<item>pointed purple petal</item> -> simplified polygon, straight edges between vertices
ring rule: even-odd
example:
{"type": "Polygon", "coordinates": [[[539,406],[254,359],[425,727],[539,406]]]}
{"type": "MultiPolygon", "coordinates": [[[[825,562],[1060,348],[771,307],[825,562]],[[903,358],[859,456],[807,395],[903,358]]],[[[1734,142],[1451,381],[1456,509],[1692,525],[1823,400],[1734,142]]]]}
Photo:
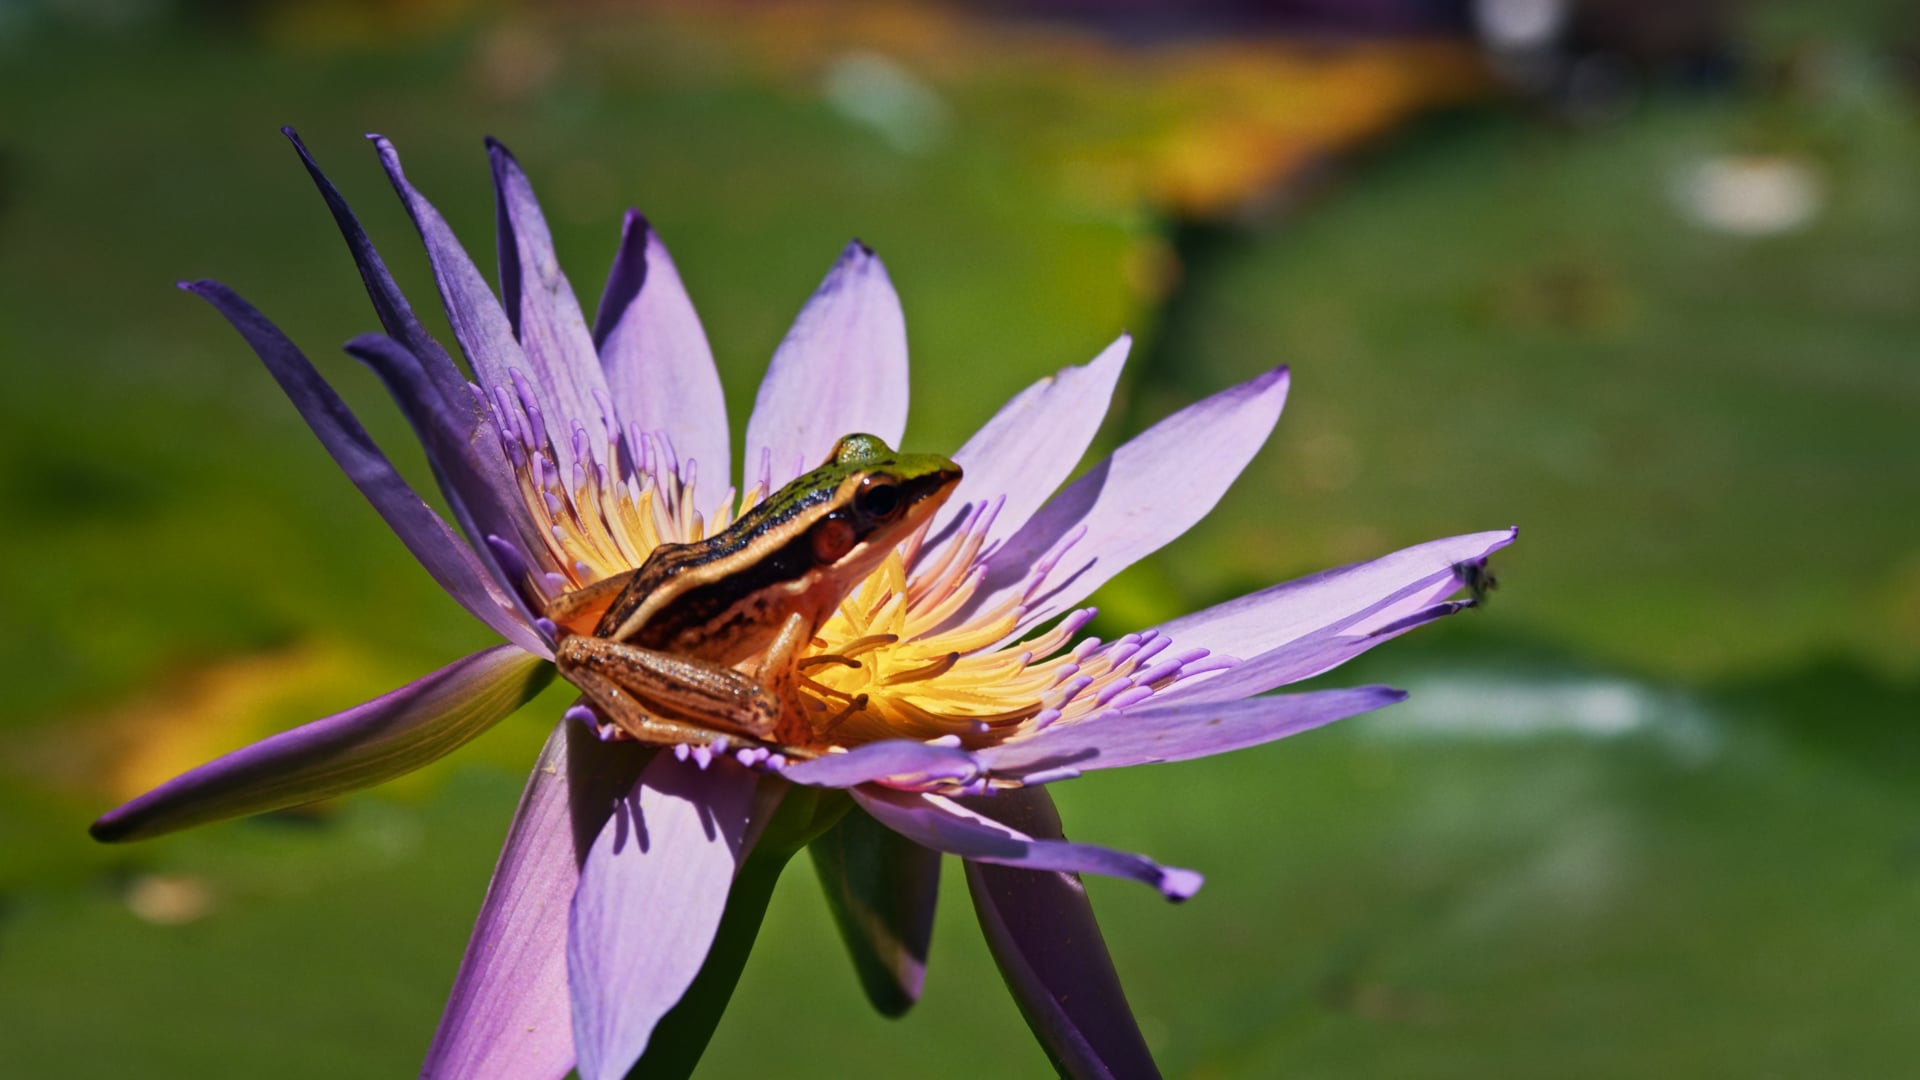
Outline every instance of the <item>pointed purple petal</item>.
{"type": "Polygon", "coordinates": [[[439,343],[426,331],[342,195],[326,176],[291,126],[281,130],[291,142],[328,207],[362,277],[363,283],[386,332],[418,358],[421,379],[434,390],[441,408],[464,408],[472,401],[463,375],[439,343]]]}
{"type": "Polygon", "coordinates": [[[365,704],[265,739],[186,773],[100,817],[90,829],[95,839],[106,842],[143,839],[214,821],[288,808],[344,794],[411,772],[465,744],[532,698],[552,677],[551,665],[517,648],[503,645],[475,654],[365,704]]]}
{"type": "Polygon", "coordinates": [[[1154,887],[1170,900],[1181,901],[1193,896],[1203,880],[1195,871],[1161,866],[1143,856],[1089,845],[1056,840],[1037,839],[992,820],[945,797],[869,786],[850,790],[856,801],[880,822],[920,845],[973,860],[1037,870],[1100,874],[1131,879],[1154,887]]]}
{"type": "Polygon", "coordinates": [[[892,778],[904,781],[943,779],[963,781],[976,777],[981,770],[973,755],[957,747],[932,744],[906,739],[892,739],[863,745],[847,752],[827,754],[786,767],[781,774],[791,782],[826,787],[849,787],[859,784],[892,778]]]}
{"type": "MultiPolygon", "coordinates": [[[[376,369],[425,442],[430,433],[445,430],[451,422],[449,403],[473,400],[466,390],[466,380],[447,354],[422,326],[386,265],[338,189],[329,180],[292,127],[281,128],[297,152],[344,239],[382,326],[398,347],[376,369]]],[[[478,408],[470,409],[478,419],[478,408]]]]}
{"type": "Polygon", "coordinates": [[[551,659],[549,649],[525,619],[517,600],[503,589],[464,542],[403,480],[345,404],[287,337],[251,305],[217,281],[202,281],[181,286],[209,301],[246,339],[337,463],[440,586],[473,615],[524,650],[551,659]]]}
{"type": "Polygon", "coordinates": [[[897,297],[879,257],[857,241],[848,246],[799,316],[776,352],[760,388],[747,430],[745,468],[751,477],[765,451],[771,455],[771,479],[776,488],[823,461],[841,435],[868,432],[897,447],[906,426],[908,397],[907,346],[904,320],[897,297]]]}
{"type": "Polygon", "coordinates": [[[505,314],[475,265],[438,211],[406,180],[396,149],[382,136],[370,135],[391,182],[423,240],[448,319],[482,386],[511,386],[510,371],[527,367],[527,362],[505,314]]]}
{"type": "Polygon", "coordinates": [[[1154,707],[1236,701],[1329,671],[1381,643],[1417,627],[1473,606],[1469,600],[1437,603],[1397,619],[1368,634],[1353,634],[1330,631],[1316,633],[1257,655],[1227,669],[1178,684],[1153,696],[1154,707]]]}
{"type": "MultiPolygon", "coordinates": [[[[530,527],[519,490],[501,448],[491,419],[470,392],[467,379],[437,340],[425,330],[353,212],[290,126],[282,129],[300,156],[345,241],[389,340],[362,337],[347,346],[350,353],[376,370],[420,436],[440,484],[461,527],[476,545],[487,534],[512,536],[530,527]]],[[[482,547],[475,552],[496,576],[499,570],[482,547]]]]}
{"type": "MultiPolygon", "coordinates": [[[[1157,1077],[1159,1072],[1136,1023],[1080,879],[1072,874],[1024,870],[970,861],[965,864],[968,887],[985,940],[1025,1019],[1063,1076],[1127,1078],[1157,1077]]],[[[1032,787],[965,801],[968,807],[1033,837],[1064,841],[1060,819],[1047,792],[1032,787]]]]}
{"type": "MultiPolygon", "coordinates": [[[[549,548],[527,505],[490,418],[482,417],[470,423],[464,416],[443,412],[434,426],[423,430],[419,423],[435,418],[416,418],[416,425],[441,488],[460,518],[471,548],[503,591],[519,602],[523,618],[531,622],[534,616],[524,601],[528,569],[521,554],[531,552],[544,569],[553,568],[549,548]],[[489,536],[517,539],[511,567],[485,538],[489,536]]],[[[407,391],[405,369],[419,362],[404,344],[384,335],[367,334],[348,341],[344,351],[377,372],[398,400],[407,391]]],[[[466,391],[469,403],[475,402],[471,393],[466,391]]]]}
{"type": "Polygon", "coordinates": [[[937,902],[941,855],[883,827],[867,814],[852,812],[810,845],[815,869],[830,909],[870,1002],[885,1016],[903,1016],[921,994],[937,902]]]}
{"type": "MultiPolygon", "coordinates": [[[[592,331],[595,348],[601,352],[603,367],[607,372],[610,383],[615,383],[614,366],[606,357],[606,343],[612,332],[647,285],[653,248],[660,243],[645,215],[630,207],[623,218],[622,232],[595,315],[592,331]]],[[[677,271],[674,276],[677,293],[684,297],[684,288],[679,288],[677,271]]],[[[701,344],[705,346],[705,337],[702,329],[701,344]]],[[[664,244],[659,249],[664,256],[664,244]]]]}
{"type": "Polygon", "coordinates": [[[696,494],[703,513],[710,513],[731,482],[730,433],[721,385],[705,333],[664,244],[642,215],[628,211],[621,242],[595,324],[595,334],[616,410],[627,429],[669,433],[677,458],[696,461],[701,482],[696,494]]]}
{"type": "MultiPolygon", "coordinates": [[[[579,390],[561,367],[566,361],[550,353],[536,357],[523,348],[508,318],[474,263],[437,210],[407,181],[395,148],[383,137],[370,134],[391,181],[424,242],[448,319],[480,385],[488,389],[515,387],[514,373],[519,371],[543,417],[562,476],[569,475],[574,461],[573,424],[585,423],[597,446],[605,436],[600,430],[601,413],[588,396],[583,404],[579,390]]],[[[596,359],[591,377],[599,376],[596,359]]]]}
{"type": "Polygon", "coordinates": [[[566,951],[568,912],[588,847],[608,818],[616,799],[627,793],[652,752],[633,743],[602,743],[585,724],[563,718],[555,727],[534,768],[510,828],[446,1008],[421,1072],[422,1080],[517,1080],[521,1077],[564,1077],[574,1064],[566,951]]]}
{"type": "MultiPolygon", "coordinates": [[[[1066,368],[1027,387],[1001,410],[952,457],[964,470],[963,479],[929,533],[938,538],[965,511],[968,504],[1005,499],[995,515],[989,541],[1010,535],[1020,528],[1074,470],[1101,425],[1131,345],[1131,336],[1124,334],[1086,365],[1066,368]]],[[[930,546],[921,558],[936,549],[930,546]]]]}
{"type": "Polygon", "coordinates": [[[1134,438],[1051,500],[987,560],[988,574],[981,593],[969,610],[980,610],[1027,589],[1030,570],[1059,560],[1022,619],[1022,630],[1070,608],[1123,569],[1184,533],[1209,512],[1266,440],[1281,413],[1289,382],[1284,366],[1185,408],[1134,438]]]}
{"type": "Polygon", "coordinates": [[[1237,666],[1179,683],[1154,698],[1156,704],[1219,702],[1240,699],[1324,672],[1393,637],[1471,605],[1470,601],[1446,602],[1464,586],[1458,567],[1483,564],[1489,555],[1513,542],[1518,530],[1508,529],[1453,537],[1408,548],[1380,559],[1331,570],[1283,584],[1177,619],[1158,628],[1183,649],[1197,647],[1244,659],[1237,666]]]}
{"type": "Polygon", "coordinates": [[[559,264],[548,227],[528,179],[509,151],[499,141],[487,140],[496,188],[503,304],[528,360],[527,375],[542,392],[542,404],[550,426],[557,418],[564,422],[556,428],[570,442],[573,429],[584,425],[598,443],[606,438],[604,411],[602,402],[611,402],[606,379],[575,294],[559,264]]]}
{"type": "Polygon", "coordinates": [[[680,999],[701,969],[712,944],[743,849],[758,776],[723,759],[703,770],[667,754],[657,754],[641,775],[629,802],[618,809],[593,842],[573,900],[567,956],[573,1002],[574,1038],[581,1080],[613,1080],[622,1076],[643,1053],[656,1023],[680,999]]]}
{"type": "Polygon", "coordinates": [[[1179,618],[1156,628],[1184,648],[1200,647],[1246,658],[1326,629],[1365,635],[1448,597],[1462,588],[1453,567],[1481,560],[1513,542],[1518,531],[1509,529],[1462,535],[1417,545],[1375,560],[1333,569],[1271,587],[1179,618]]]}
{"type": "MultiPolygon", "coordinates": [[[[447,410],[437,389],[432,386],[417,355],[400,342],[384,335],[368,334],[349,341],[344,350],[376,373],[410,422],[422,444],[437,481],[457,521],[470,541],[477,541],[489,533],[505,533],[511,525],[501,510],[508,496],[519,502],[517,491],[492,487],[482,477],[479,455],[491,449],[504,477],[505,464],[489,422],[485,431],[472,424],[463,434],[461,420],[447,410]]],[[[498,582],[509,585],[483,546],[475,544],[475,553],[498,582]]]]}
{"type": "Polygon", "coordinates": [[[1094,715],[1080,722],[1056,724],[1032,737],[978,751],[978,756],[998,774],[1020,776],[1069,766],[1085,770],[1191,759],[1258,745],[1404,700],[1407,694],[1384,686],[1254,698],[1230,703],[1156,706],[1150,704],[1094,715]]]}

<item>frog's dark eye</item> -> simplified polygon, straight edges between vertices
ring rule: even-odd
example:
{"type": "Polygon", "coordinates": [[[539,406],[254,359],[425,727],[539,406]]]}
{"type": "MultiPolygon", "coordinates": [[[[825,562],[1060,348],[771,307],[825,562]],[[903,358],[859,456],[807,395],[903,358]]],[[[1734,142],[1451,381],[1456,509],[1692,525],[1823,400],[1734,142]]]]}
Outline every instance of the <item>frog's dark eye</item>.
{"type": "Polygon", "coordinates": [[[823,564],[835,563],[848,554],[858,540],[853,524],[838,514],[828,516],[817,523],[810,532],[812,551],[817,562],[823,564]]]}
{"type": "Polygon", "coordinates": [[[862,486],[856,498],[856,504],[861,513],[871,518],[884,520],[893,516],[903,507],[902,493],[899,485],[891,482],[869,479],[862,486]]]}

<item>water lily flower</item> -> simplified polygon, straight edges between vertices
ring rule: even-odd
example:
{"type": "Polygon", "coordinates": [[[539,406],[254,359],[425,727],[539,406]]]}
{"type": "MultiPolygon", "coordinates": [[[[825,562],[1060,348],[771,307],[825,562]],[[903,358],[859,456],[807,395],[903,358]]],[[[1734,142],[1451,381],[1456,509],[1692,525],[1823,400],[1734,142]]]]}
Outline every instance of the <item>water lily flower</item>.
{"type": "MultiPolygon", "coordinates": [[[[1278,739],[1401,700],[1381,686],[1268,695],[1474,601],[1455,598],[1512,530],[1457,536],[1287,583],[1106,642],[1083,635],[1095,588],[1185,531],[1212,508],[1275,427],[1288,387],[1286,368],[1269,371],[1167,417],[1067,484],[1102,420],[1129,348],[1124,336],[1090,362],[1046,377],[1019,393],[952,457],[965,473],[951,499],[847,596],[794,662],[800,710],[779,745],[716,731],[667,748],[639,744],[582,700],[557,721],[522,797],[422,1074],[437,1077],[611,1077],[689,1072],[733,987],[781,866],[807,847],[871,1001],[888,1014],[906,1010],[920,993],[942,853],[961,856],[980,923],[1009,987],[1050,1058],[1071,1076],[1155,1074],[1076,875],[1101,873],[1144,882],[1175,901],[1194,894],[1200,875],[1137,855],[1067,840],[1044,787],[1089,771],[1204,756],[1278,739]]],[[[433,207],[408,182],[392,144],[373,136],[381,163],[422,237],[466,370],[427,333],[341,196],[288,129],[349,247],[384,329],[346,347],[377,372],[420,437],[453,522],[419,498],[293,342],[231,290],[211,280],[182,285],[211,303],[250,344],[330,453],[433,578],[504,641],[377,699],[230,753],[106,814],[92,828],[100,840],[126,840],[314,801],[383,781],[443,756],[523,705],[550,680],[562,627],[548,615],[556,597],[639,566],[657,546],[709,537],[859,431],[898,446],[908,416],[907,347],[902,312],[881,260],[858,242],[844,250],[775,353],[746,426],[742,494],[736,498],[728,418],[707,340],[666,248],[644,217],[630,212],[591,327],[559,265],[528,178],[503,146],[488,142],[498,207],[500,265],[497,295],[433,207]]]]}

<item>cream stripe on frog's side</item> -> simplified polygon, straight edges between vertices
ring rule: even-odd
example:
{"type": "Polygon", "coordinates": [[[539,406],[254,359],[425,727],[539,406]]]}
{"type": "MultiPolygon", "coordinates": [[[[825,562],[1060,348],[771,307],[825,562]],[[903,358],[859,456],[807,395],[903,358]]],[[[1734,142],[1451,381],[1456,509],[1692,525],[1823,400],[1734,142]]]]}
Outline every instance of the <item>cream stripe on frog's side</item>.
{"type": "Polygon", "coordinates": [[[556,662],[606,716],[635,737],[653,741],[684,741],[690,732],[647,723],[651,719],[710,725],[724,733],[798,742],[790,749],[804,753],[814,740],[809,706],[800,700],[792,679],[798,656],[853,589],[928,521],[960,480],[960,469],[943,456],[896,453],[872,435],[843,437],[826,463],[788,485],[717,534],[689,544],[657,543],[639,568],[556,598],[548,612],[563,634],[556,662]],[[751,678],[731,666],[764,654],[751,678]],[[785,716],[785,724],[769,720],[769,712],[785,716]]]}

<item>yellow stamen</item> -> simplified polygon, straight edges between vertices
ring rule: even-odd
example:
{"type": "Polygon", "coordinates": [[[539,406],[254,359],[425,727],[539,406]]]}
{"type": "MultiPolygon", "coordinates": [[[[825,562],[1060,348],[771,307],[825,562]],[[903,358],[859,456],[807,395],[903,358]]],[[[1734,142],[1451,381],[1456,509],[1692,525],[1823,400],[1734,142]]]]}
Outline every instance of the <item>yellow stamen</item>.
{"type": "MultiPolygon", "coordinates": [[[[923,565],[908,573],[927,536],[923,527],[843,599],[795,663],[795,688],[803,715],[795,724],[807,736],[793,748],[806,753],[883,739],[958,736],[963,745],[978,746],[1017,738],[1041,722],[1069,723],[1088,714],[1101,694],[1130,692],[1148,652],[1074,640],[1079,621],[1055,626],[1009,648],[1027,611],[1017,593],[981,610],[972,610],[986,573],[978,560],[988,536],[977,515],[923,565]]],[[[640,472],[617,478],[590,460],[563,480],[549,463],[537,472],[523,455],[515,474],[539,533],[540,565],[557,566],[565,582],[535,581],[537,591],[577,588],[638,567],[662,543],[688,543],[722,531],[737,518],[731,493],[705,518],[695,510],[691,487],[675,477],[640,472]]],[[[745,492],[738,505],[750,508],[766,494],[758,486],[745,492]]],[[[607,446],[604,461],[622,461],[617,446],[607,446]]]]}

